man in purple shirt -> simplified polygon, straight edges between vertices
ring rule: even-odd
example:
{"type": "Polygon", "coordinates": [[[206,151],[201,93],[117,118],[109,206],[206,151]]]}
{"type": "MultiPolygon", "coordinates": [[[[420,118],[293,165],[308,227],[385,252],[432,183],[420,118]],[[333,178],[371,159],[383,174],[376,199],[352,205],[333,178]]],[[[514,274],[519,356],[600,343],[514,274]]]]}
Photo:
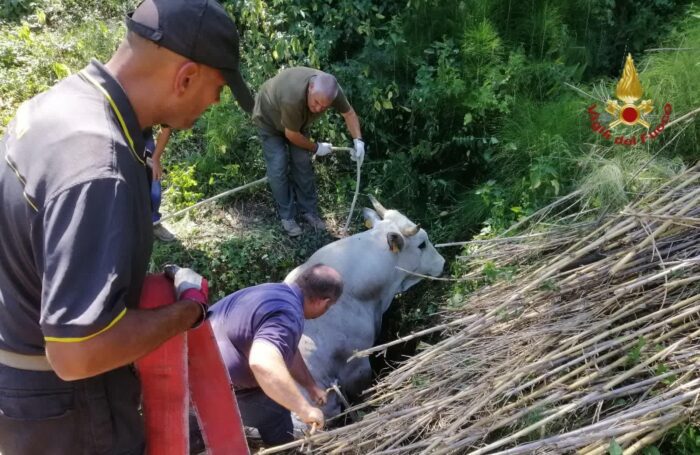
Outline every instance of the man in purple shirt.
{"type": "Polygon", "coordinates": [[[343,281],[338,272],[329,266],[319,264],[305,270],[293,284],[269,283],[243,289],[222,299],[211,308],[210,320],[218,345],[232,381],[244,424],[258,429],[264,442],[271,445],[281,444],[293,440],[291,410],[304,422],[322,427],[324,423],[323,412],[314,405],[325,404],[326,392],[316,384],[298,350],[298,346],[304,327],[304,319],[313,319],[321,316],[336,302],[342,293],[343,281]],[[309,397],[310,403],[299,390],[296,383],[305,389],[309,397]]]}

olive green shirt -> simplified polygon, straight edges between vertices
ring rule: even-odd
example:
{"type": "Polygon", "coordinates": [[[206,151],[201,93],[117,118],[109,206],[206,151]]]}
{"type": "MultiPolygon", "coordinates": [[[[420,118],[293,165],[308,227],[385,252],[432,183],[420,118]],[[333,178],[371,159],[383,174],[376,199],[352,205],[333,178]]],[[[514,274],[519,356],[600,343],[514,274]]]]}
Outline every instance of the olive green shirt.
{"type": "MultiPolygon", "coordinates": [[[[307,92],[309,83],[312,77],[322,73],[318,70],[305,67],[293,67],[281,71],[274,77],[263,83],[256,97],[253,113],[253,121],[262,129],[270,133],[284,134],[285,129],[295,132],[305,133],[312,123],[320,117],[323,113],[313,113],[309,110],[307,100],[307,92]]],[[[342,114],[346,113],[352,108],[339,85],[338,93],[331,106],[342,114]]]]}

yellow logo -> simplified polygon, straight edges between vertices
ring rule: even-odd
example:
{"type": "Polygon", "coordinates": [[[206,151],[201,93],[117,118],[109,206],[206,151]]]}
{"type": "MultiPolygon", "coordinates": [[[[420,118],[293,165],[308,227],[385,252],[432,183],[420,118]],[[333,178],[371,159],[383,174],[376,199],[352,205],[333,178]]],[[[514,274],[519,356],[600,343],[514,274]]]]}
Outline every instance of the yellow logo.
{"type": "Polygon", "coordinates": [[[672,111],[672,106],[668,102],[663,105],[663,113],[661,113],[660,123],[652,130],[645,116],[652,112],[654,108],[652,99],[643,100],[637,104],[642,97],[643,91],[631,54],[628,54],[622,76],[616,86],[616,96],[619,101],[608,99],[604,110],[612,117],[608,120],[606,114],[597,112],[597,105],[594,103],[587,108],[591,130],[606,139],[620,145],[633,146],[646,143],[657,138],[664,130],[666,125],[669,121],[672,111]],[[639,135],[625,136],[624,131],[620,136],[613,137],[612,130],[621,124],[628,126],[640,125],[647,130],[639,135]]]}
{"type": "Polygon", "coordinates": [[[644,118],[645,115],[650,113],[653,109],[653,105],[652,100],[643,100],[637,107],[636,102],[642,97],[643,91],[631,54],[628,54],[622,76],[617,85],[616,90],[616,97],[623,103],[622,106],[615,100],[607,100],[606,111],[614,118],[609,124],[609,128],[614,128],[620,124],[631,126],[639,124],[648,129],[650,125],[644,118]]]}

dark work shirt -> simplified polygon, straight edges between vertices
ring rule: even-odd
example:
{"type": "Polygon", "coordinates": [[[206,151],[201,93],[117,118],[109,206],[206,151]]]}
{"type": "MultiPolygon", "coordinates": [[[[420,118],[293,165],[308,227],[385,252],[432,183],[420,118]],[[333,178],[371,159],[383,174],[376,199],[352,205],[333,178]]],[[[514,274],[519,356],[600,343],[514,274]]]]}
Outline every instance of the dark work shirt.
{"type": "Polygon", "coordinates": [[[21,106],[0,143],[0,285],[0,349],[31,355],[43,355],[45,341],[72,342],[81,341],[109,329],[131,308],[137,307],[152,245],[152,236],[149,190],[143,156],[144,140],[134,111],[120,85],[99,62],[94,61],[81,73],[71,76],[21,106]],[[89,79],[93,80],[107,92],[123,118],[127,135],[108,99],[89,79]]]}
{"type": "Polygon", "coordinates": [[[257,387],[258,385],[249,366],[249,355],[253,340],[264,340],[278,349],[286,364],[290,366],[298,348],[304,325],[303,298],[301,290],[295,285],[267,283],[238,291],[224,298],[212,306],[211,322],[218,346],[235,388],[242,389],[257,387]]]}
{"type": "MultiPolygon", "coordinates": [[[[304,132],[324,113],[312,113],[308,108],[307,94],[309,82],[313,76],[323,73],[318,70],[305,67],[294,67],[283,70],[274,77],[264,82],[257,95],[253,112],[253,121],[264,130],[271,133],[283,134],[285,129],[295,132],[304,132]]],[[[351,107],[339,85],[338,93],[331,106],[340,113],[347,113],[351,107]]]]}

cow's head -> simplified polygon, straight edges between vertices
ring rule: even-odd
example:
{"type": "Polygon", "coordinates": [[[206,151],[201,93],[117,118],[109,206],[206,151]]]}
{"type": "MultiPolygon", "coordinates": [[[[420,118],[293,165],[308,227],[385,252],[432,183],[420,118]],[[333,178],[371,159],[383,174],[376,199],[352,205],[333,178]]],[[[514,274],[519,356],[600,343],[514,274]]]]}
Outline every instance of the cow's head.
{"type": "MultiPolygon", "coordinates": [[[[407,271],[423,275],[438,276],[443,272],[444,258],[439,254],[430,241],[426,232],[398,211],[385,209],[375,198],[370,195],[370,199],[375,209],[363,208],[363,214],[366,225],[373,230],[378,230],[386,239],[386,246],[392,253],[397,255],[397,266],[407,271]]],[[[405,276],[399,288],[399,292],[403,292],[421,280],[420,276],[402,272],[405,276]]]]}

